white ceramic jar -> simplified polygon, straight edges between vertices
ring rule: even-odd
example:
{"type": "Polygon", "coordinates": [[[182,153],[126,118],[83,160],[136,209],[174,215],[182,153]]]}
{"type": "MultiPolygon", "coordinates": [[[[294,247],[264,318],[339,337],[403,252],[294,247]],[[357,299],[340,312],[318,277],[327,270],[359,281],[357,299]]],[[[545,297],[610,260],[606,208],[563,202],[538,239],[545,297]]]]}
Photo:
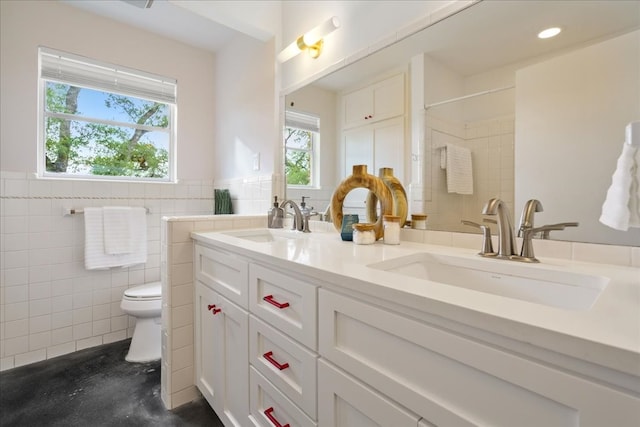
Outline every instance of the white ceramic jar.
{"type": "Polygon", "coordinates": [[[400,217],[391,215],[383,215],[384,242],[385,244],[394,245],[400,244],[400,217]]]}
{"type": "Polygon", "coordinates": [[[376,239],[374,227],[375,227],[373,223],[356,223],[352,225],[353,229],[353,242],[358,245],[367,245],[375,243],[376,239]]]}
{"type": "Polygon", "coordinates": [[[411,217],[411,227],[414,229],[418,229],[425,230],[427,227],[426,222],[427,218],[427,214],[412,214],[411,217]]]}

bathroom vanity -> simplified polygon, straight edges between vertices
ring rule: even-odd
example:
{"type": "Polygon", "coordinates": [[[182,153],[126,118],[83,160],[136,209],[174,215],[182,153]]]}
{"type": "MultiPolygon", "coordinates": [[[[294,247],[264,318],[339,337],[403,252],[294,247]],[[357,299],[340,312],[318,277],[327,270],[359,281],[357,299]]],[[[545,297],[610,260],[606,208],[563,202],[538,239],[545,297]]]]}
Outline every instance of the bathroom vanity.
{"type": "Polygon", "coordinates": [[[338,233],[302,233],[286,230],[256,229],[191,233],[195,243],[195,345],[196,385],[227,426],[432,426],[636,426],[640,419],[640,288],[638,268],[547,259],[535,265],[478,257],[473,250],[407,242],[394,246],[378,244],[363,246],[341,241],[338,233]]]}

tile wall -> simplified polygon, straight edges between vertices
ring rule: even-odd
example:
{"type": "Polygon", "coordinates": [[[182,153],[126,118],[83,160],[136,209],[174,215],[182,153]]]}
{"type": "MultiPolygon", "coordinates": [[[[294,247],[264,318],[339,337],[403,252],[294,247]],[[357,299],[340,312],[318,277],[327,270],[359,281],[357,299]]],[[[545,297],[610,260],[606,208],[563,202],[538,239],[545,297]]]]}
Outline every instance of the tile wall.
{"type": "Polygon", "coordinates": [[[271,206],[272,194],[278,194],[278,189],[283,187],[279,183],[279,178],[275,175],[248,176],[247,177],[221,180],[216,180],[215,185],[215,189],[229,189],[231,196],[234,214],[249,215],[266,213],[271,206]]]}
{"type": "Polygon", "coordinates": [[[251,216],[223,215],[215,216],[181,217],[164,217],[162,229],[162,283],[163,287],[162,344],[161,397],[166,407],[171,409],[189,402],[199,395],[194,383],[194,294],[194,245],[189,233],[193,231],[211,231],[243,228],[266,227],[266,215],[251,216]]]}
{"type": "Polygon", "coordinates": [[[160,280],[161,217],[166,215],[209,214],[213,213],[213,182],[194,180],[171,184],[54,180],[37,179],[30,173],[1,171],[0,176],[0,369],[5,370],[94,346],[125,339],[131,335],[135,321],[123,313],[119,307],[123,291],[130,286],[160,280]],[[106,205],[131,206],[145,206],[151,211],[147,218],[148,250],[148,262],[140,266],[102,271],[87,271],[84,267],[84,222],[81,214],[63,216],[63,209],[106,205]]]}
{"type": "Polygon", "coordinates": [[[426,178],[424,188],[412,191],[412,213],[420,212],[420,206],[424,206],[424,212],[429,215],[428,221],[431,227],[464,232],[466,227],[459,223],[459,217],[451,217],[448,212],[461,212],[464,219],[481,223],[482,219],[481,211],[484,203],[491,198],[498,197],[507,203],[511,212],[515,212],[514,207],[514,117],[505,117],[470,123],[455,123],[430,115],[426,118],[428,123],[425,135],[425,145],[430,153],[426,170],[431,172],[426,178]],[[447,143],[452,143],[471,149],[473,164],[474,195],[451,194],[447,192],[446,171],[440,168],[441,149],[437,149],[447,143]]]}

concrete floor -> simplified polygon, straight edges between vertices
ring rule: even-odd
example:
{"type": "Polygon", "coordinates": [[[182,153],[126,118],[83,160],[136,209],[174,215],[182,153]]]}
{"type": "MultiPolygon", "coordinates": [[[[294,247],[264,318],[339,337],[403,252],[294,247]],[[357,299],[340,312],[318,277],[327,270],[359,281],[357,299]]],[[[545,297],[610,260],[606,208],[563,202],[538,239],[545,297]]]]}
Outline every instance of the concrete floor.
{"type": "Polygon", "coordinates": [[[160,361],[145,363],[129,363],[124,360],[130,341],[125,340],[16,368],[0,373],[0,427],[54,426],[77,427],[95,426],[176,426],[195,427],[199,426],[222,427],[222,423],[203,398],[171,411],[165,409],[160,396],[160,361]]]}

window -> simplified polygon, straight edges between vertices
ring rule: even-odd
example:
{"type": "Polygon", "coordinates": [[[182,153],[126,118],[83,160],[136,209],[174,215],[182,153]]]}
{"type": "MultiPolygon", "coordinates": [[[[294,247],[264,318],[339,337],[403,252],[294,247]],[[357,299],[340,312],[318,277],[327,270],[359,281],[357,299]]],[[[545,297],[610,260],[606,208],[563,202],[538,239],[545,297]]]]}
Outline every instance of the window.
{"type": "Polygon", "coordinates": [[[285,111],[285,129],[284,134],[285,156],[285,172],[287,181],[287,185],[304,186],[318,186],[319,181],[317,172],[319,168],[318,162],[319,134],[320,125],[318,117],[303,113],[291,111],[285,111]]]}
{"type": "Polygon", "coordinates": [[[40,85],[39,90],[40,113],[39,176],[50,177],[142,180],[151,181],[173,181],[174,153],[176,102],[176,81],[170,79],[118,66],[102,63],[82,57],[45,48],[39,48],[40,85]]]}

